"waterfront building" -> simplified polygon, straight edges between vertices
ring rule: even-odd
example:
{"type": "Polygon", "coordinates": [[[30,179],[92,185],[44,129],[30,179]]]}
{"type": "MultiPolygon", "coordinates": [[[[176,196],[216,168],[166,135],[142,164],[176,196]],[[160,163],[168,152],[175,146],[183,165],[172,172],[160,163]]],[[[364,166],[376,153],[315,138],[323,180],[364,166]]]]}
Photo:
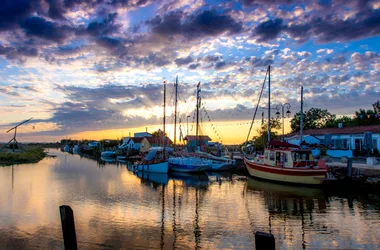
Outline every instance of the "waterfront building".
{"type": "MultiPolygon", "coordinates": [[[[371,132],[372,136],[372,150],[380,150],[380,125],[368,125],[366,126],[362,126],[344,127],[342,126],[335,128],[310,129],[304,131],[303,141],[309,144],[323,144],[337,150],[351,150],[357,153],[362,153],[365,149],[365,132],[371,132]]],[[[284,138],[287,142],[299,145],[299,132],[289,134],[284,138]]]]}
{"type": "MultiPolygon", "coordinates": [[[[197,147],[197,136],[195,135],[187,135],[184,139],[186,142],[186,147],[189,153],[190,152],[195,152],[197,147]]],[[[206,146],[207,146],[209,141],[211,141],[211,139],[209,136],[205,135],[200,135],[202,136],[198,136],[199,140],[199,142],[198,146],[200,145],[201,147],[206,146]]]]}

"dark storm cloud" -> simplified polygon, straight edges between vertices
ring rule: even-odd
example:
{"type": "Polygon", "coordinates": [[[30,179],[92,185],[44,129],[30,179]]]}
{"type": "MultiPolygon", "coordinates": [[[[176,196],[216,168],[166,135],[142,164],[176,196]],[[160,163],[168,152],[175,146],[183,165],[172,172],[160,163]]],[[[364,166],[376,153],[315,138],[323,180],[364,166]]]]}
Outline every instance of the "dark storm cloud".
{"type": "Polygon", "coordinates": [[[219,35],[225,32],[230,35],[239,33],[243,31],[243,27],[241,23],[236,22],[232,17],[226,14],[219,14],[215,11],[204,11],[196,15],[190,16],[192,17],[185,18],[183,13],[179,11],[175,11],[166,15],[162,18],[157,16],[146,23],[152,26],[152,33],[164,36],[177,35],[181,35],[191,39],[208,36],[214,36],[219,35]]]}
{"type": "Polygon", "coordinates": [[[60,26],[55,23],[48,21],[47,21],[43,18],[35,16],[27,18],[20,23],[20,26],[24,31],[27,35],[30,35],[49,40],[56,42],[59,42],[63,40],[68,37],[70,33],[72,33],[73,29],[66,25],[60,26]]]}
{"type": "Polygon", "coordinates": [[[283,20],[281,19],[276,19],[274,20],[269,20],[261,23],[254,29],[253,34],[258,37],[258,41],[260,42],[264,42],[269,41],[275,39],[279,35],[283,28],[283,24],[282,26],[283,20]]]}
{"type": "Polygon", "coordinates": [[[193,70],[197,69],[200,65],[199,63],[192,63],[194,64],[190,64],[188,68],[188,69],[193,70]]]}
{"type": "Polygon", "coordinates": [[[108,16],[101,21],[94,21],[89,23],[86,30],[88,33],[94,36],[100,36],[112,34],[118,32],[121,25],[114,22],[118,14],[116,13],[110,13],[112,14],[108,14],[108,16]]]}
{"type": "Polygon", "coordinates": [[[188,65],[190,63],[194,61],[194,59],[192,57],[188,56],[187,57],[181,58],[176,59],[175,62],[177,65],[178,66],[188,65]]]}
{"type": "Polygon", "coordinates": [[[18,22],[26,17],[31,14],[34,8],[36,1],[30,0],[2,0],[0,4],[0,31],[5,30],[11,29],[17,26],[18,22]]]}
{"type": "Polygon", "coordinates": [[[321,17],[316,17],[305,23],[288,25],[284,24],[282,19],[278,19],[270,20],[260,23],[257,27],[253,29],[252,37],[257,37],[259,42],[267,42],[276,39],[282,32],[286,32],[291,38],[298,40],[298,42],[305,42],[312,38],[316,38],[317,42],[326,43],[333,41],[347,41],[365,37],[380,35],[380,10],[376,10],[367,8],[366,9],[359,11],[355,16],[345,20],[338,19],[334,16],[329,15],[321,17]]]}

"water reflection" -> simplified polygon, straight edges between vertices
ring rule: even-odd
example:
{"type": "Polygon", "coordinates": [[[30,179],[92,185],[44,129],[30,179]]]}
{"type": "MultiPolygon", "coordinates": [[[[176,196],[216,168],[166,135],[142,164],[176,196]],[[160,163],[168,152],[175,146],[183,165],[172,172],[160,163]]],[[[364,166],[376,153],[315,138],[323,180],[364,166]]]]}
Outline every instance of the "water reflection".
{"type": "Polygon", "coordinates": [[[75,214],[78,243],[80,249],[219,249],[252,249],[254,245],[254,232],[259,231],[272,232],[276,238],[276,246],[280,249],[359,248],[375,249],[380,247],[377,237],[380,233],[380,200],[377,194],[353,192],[338,188],[325,190],[315,188],[287,186],[250,179],[238,178],[230,173],[208,173],[197,175],[178,173],[162,174],[134,173],[130,163],[108,163],[101,166],[95,161],[82,156],[53,151],[57,158],[47,158],[37,164],[0,168],[0,186],[2,193],[0,200],[0,249],[63,249],[61,228],[58,210],[59,205],[66,204],[72,206],[75,214]]]}

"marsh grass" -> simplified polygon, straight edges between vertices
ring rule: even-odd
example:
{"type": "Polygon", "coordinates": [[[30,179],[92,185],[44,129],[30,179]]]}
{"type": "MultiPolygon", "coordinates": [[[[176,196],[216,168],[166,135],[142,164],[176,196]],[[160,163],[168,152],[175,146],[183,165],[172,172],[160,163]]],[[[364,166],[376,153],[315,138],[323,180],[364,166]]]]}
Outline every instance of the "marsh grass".
{"type": "Polygon", "coordinates": [[[43,148],[38,146],[27,146],[23,151],[19,151],[13,152],[11,150],[0,152],[0,166],[26,163],[36,163],[43,159],[46,155],[43,148]]]}

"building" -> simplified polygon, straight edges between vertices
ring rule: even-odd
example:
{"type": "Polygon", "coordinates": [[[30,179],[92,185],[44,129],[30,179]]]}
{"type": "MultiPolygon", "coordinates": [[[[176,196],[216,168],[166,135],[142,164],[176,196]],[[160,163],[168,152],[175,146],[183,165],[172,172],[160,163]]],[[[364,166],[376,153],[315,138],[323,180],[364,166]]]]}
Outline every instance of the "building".
{"type": "Polygon", "coordinates": [[[138,133],[134,133],[134,137],[150,137],[153,135],[147,132],[136,132],[138,133]]]}
{"type": "Polygon", "coordinates": [[[141,145],[140,152],[147,152],[152,147],[156,147],[165,145],[166,146],[170,146],[172,145],[172,141],[167,137],[154,136],[150,136],[148,137],[144,137],[141,142],[141,145]]]}
{"type": "MultiPolygon", "coordinates": [[[[302,138],[303,141],[308,144],[321,144],[321,143],[320,139],[312,135],[305,134],[302,138]]],[[[297,145],[301,144],[300,143],[300,135],[298,134],[295,135],[290,137],[288,137],[286,141],[289,143],[297,145]]]]}
{"type": "Polygon", "coordinates": [[[205,135],[198,136],[199,140],[199,145],[198,145],[197,144],[197,136],[193,135],[187,135],[184,139],[186,142],[186,147],[189,153],[190,152],[195,152],[197,147],[197,146],[201,145],[199,146],[207,146],[209,141],[211,141],[211,139],[209,136],[205,135]]]}
{"type": "Polygon", "coordinates": [[[125,146],[124,149],[131,150],[140,150],[141,146],[141,143],[145,137],[131,137],[126,144],[126,148],[125,146]]]}
{"type": "MultiPolygon", "coordinates": [[[[352,150],[358,152],[362,152],[365,148],[364,144],[365,142],[365,132],[371,132],[372,136],[372,148],[378,150],[380,149],[380,125],[368,125],[366,126],[340,127],[336,128],[309,129],[304,131],[305,139],[309,136],[312,136],[320,140],[318,144],[331,145],[329,146],[335,149],[348,150],[352,150]]],[[[286,136],[285,140],[289,142],[295,137],[299,136],[299,132],[295,133],[291,133],[286,136]]]]}

